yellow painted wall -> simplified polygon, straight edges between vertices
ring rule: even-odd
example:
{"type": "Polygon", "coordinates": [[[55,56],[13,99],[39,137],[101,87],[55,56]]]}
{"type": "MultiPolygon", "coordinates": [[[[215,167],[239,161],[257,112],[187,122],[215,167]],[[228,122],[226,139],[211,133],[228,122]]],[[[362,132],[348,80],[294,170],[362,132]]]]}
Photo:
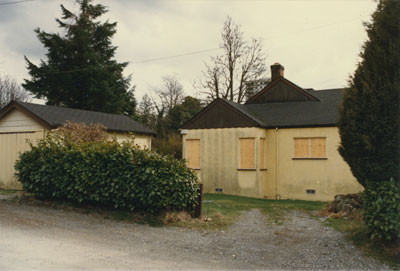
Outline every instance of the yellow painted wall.
{"type": "Polygon", "coordinates": [[[304,128],[269,130],[269,133],[276,133],[278,137],[278,184],[277,195],[281,198],[311,200],[328,201],[333,200],[334,196],[338,194],[356,193],[362,191],[362,187],[353,176],[348,165],[341,157],[337,150],[340,143],[340,139],[337,127],[324,127],[320,128],[304,128]],[[326,160],[293,160],[294,154],[294,137],[326,137],[326,160]],[[316,190],[315,195],[305,193],[307,188],[316,190]]]}
{"type": "Polygon", "coordinates": [[[338,194],[355,193],[361,191],[362,187],[353,177],[349,168],[337,151],[340,140],[337,127],[317,128],[273,129],[249,128],[201,129],[186,130],[183,136],[183,157],[187,158],[186,139],[200,139],[200,168],[197,172],[200,180],[204,185],[205,192],[214,193],[216,188],[224,188],[224,193],[228,194],[257,197],[328,201],[338,194]],[[293,160],[294,154],[294,137],[326,137],[327,151],[327,160],[293,160]],[[255,171],[239,171],[239,137],[256,137],[256,163],[257,167],[255,171]],[[259,169],[259,137],[266,138],[265,150],[266,154],[266,172],[259,169]],[[306,194],[307,189],[316,189],[316,194],[306,194]]]}
{"type": "Polygon", "coordinates": [[[141,148],[151,149],[151,141],[152,137],[149,135],[137,135],[125,133],[112,133],[111,136],[115,136],[117,140],[117,142],[121,143],[125,141],[131,140],[133,139],[135,145],[137,145],[141,148]]]}
{"type": "Polygon", "coordinates": [[[188,133],[183,135],[183,157],[187,159],[186,139],[200,139],[200,170],[196,170],[198,176],[200,180],[204,185],[205,192],[209,193],[213,193],[216,188],[223,188],[224,193],[229,194],[256,197],[264,197],[266,189],[266,171],[259,171],[259,155],[257,151],[260,137],[266,137],[266,130],[258,128],[226,128],[222,129],[208,129],[188,130],[188,133]],[[256,137],[256,170],[250,171],[244,171],[238,170],[239,166],[239,138],[256,137]]]}

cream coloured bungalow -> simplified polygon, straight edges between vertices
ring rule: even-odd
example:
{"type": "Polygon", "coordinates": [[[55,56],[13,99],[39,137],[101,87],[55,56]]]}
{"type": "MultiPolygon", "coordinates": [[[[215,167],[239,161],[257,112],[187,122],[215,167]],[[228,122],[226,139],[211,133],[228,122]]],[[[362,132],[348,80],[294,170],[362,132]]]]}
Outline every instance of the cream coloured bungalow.
{"type": "Polygon", "coordinates": [[[354,178],[348,166],[337,151],[340,141],[337,125],[338,117],[338,109],[343,89],[332,89],[322,90],[304,89],[284,78],[284,67],[277,63],[271,66],[271,82],[243,105],[222,99],[216,99],[183,126],[181,132],[183,136],[183,157],[187,159],[188,166],[196,171],[205,191],[211,193],[222,193],[252,197],[278,199],[294,199],[328,201],[338,194],[361,192],[362,188],[354,178]]]}
{"type": "Polygon", "coordinates": [[[34,143],[39,139],[43,139],[47,132],[63,125],[66,121],[84,123],[88,124],[97,123],[104,125],[111,136],[116,137],[117,141],[121,141],[129,139],[133,139],[134,143],[141,147],[150,149],[152,136],[155,134],[152,130],[126,116],[61,107],[19,102],[13,101],[0,111],[0,188],[9,189],[21,189],[21,184],[14,178],[14,164],[20,153],[29,149],[29,144],[25,141],[29,140],[34,143]]]}

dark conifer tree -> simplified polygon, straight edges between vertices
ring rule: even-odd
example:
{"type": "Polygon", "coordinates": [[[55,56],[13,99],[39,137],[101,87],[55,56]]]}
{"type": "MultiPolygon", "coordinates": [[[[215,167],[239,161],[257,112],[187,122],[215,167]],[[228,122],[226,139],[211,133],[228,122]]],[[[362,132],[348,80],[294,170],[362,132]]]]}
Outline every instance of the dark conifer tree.
{"type": "Polygon", "coordinates": [[[176,133],[178,130],[180,128],[196,114],[201,111],[202,107],[200,100],[196,98],[190,96],[186,96],[181,104],[176,105],[176,106],[169,110],[166,117],[167,127],[169,130],[176,133]]]}
{"type": "Polygon", "coordinates": [[[45,32],[38,28],[35,31],[39,40],[47,50],[47,60],[42,60],[40,65],[35,65],[25,56],[31,80],[25,79],[24,87],[39,98],[47,98],[47,104],[111,113],[131,115],[135,113],[136,102],[133,94],[134,88],[130,89],[130,77],[124,77],[122,73],[128,62],[118,63],[114,58],[117,47],[113,46],[111,40],[116,31],[116,23],[98,21],[99,17],[107,12],[107,8],[100,4],[95,5],[91,4],[92,0],[78,0],[80,11],[77,15],[61,5],[62,13],[62,18],[56,20],[62,30],[62,34],[45,32]]]}
{"type": "Polygon", "coordinates": [[[380,0],[377,9],[372,16],[372,23],[366,23],[368,38],[360,55],[362,59],[350,81],[349,89],[345,91],[340,112],[339,128],[341,140],[340,153],[349,165],[353,174],[365,188],[367,181],[374,182],[386,181],[393,177],[399,183],[400,169],[400,34],[400,1],[386,0],[380,0]]]}

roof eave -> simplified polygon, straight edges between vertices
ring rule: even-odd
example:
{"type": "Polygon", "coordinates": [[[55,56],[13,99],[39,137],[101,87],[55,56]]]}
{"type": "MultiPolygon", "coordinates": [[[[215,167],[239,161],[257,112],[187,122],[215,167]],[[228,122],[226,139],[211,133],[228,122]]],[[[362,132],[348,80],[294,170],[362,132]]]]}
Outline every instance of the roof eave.
{"type": "Polygon", "coordinates": [[[157,134],[158,133],[152,132],[135,131],[129,130],[130,131],[125,130],[113,129],[107,129],[105,130],[109,132],[124,133],[131,133],[145,135],[156,136],[157,134]]]}
{"type": "MultiPolygon", "coordinates": [[[[128,130],[114,129],[110,129],[106,128],[107,133],[108,132],[123,133],[131,133],[145,135],[156,136],[157,134],[157,133],[152,131],[148,132],[138,131],[128,130]]],[[[54,124],[53,122],[52,127],[53,129],[58,128],[64,125],[60,124],[54,124]]]]}
{"type": "Polygon", "coordinates": [[[329,124],[307,124],[295,125],[297,124],[291,125],[269,125],[263,126],[263,128],[268,129],[274,129],[279,128],[283,129],[288,128],[308,128],[325,127],[336,127],[338,126],[337,123],[333,123],[329,124]]]}

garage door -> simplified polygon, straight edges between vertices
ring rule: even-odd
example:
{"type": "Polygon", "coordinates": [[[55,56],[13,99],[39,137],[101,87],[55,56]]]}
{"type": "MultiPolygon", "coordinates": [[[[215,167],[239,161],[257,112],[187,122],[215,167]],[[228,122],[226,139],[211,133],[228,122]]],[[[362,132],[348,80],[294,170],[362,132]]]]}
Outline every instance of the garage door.
{"type": "Polygon", "coordinates": [[[29,132],[7,133],[0,133],[0,188],[11,189],[21,189],[22,187],[20,183],[15,179],[14,174],[14,166],[15,162],[18,158],[20,153],[30,149],[30,147],[26,140],[29,140],[34,143],[39,139],[43,139],[43,130],[38,132],[29,132]]]}

